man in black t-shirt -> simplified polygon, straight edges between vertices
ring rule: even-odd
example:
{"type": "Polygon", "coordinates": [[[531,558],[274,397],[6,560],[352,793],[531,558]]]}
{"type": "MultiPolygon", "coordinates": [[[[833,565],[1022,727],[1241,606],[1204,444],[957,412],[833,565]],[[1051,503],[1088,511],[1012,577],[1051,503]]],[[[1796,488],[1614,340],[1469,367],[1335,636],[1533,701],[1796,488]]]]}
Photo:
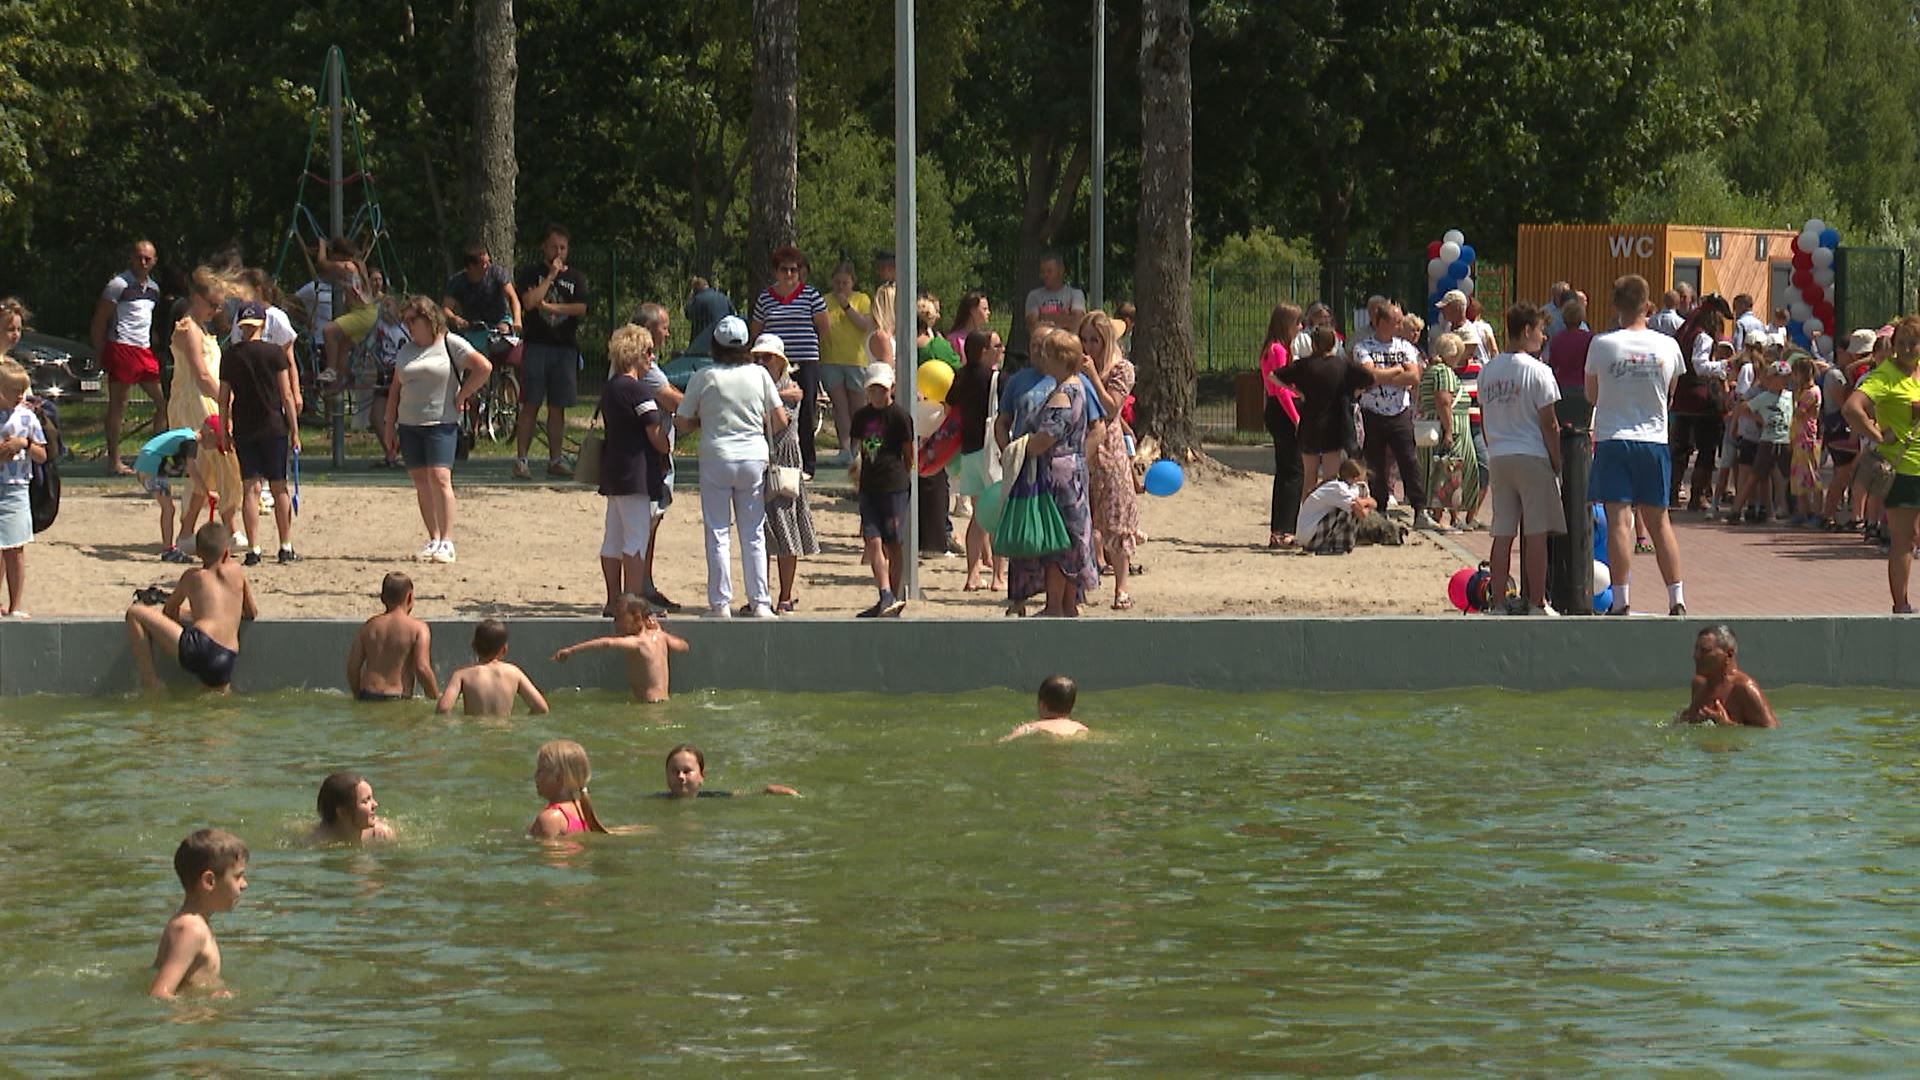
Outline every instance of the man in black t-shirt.
{"type": "MultiPolygon", "coordinates": [[[[489,251],[481,244],[466,249],[464,270],[450,278],[444,287],[442,304],[450,327],[458,331],[482,331],[487,327],[503,332],[513,332],[522,325],[520,300],[509,281],[505,270],[492,262],[489,251]]],[[[484,348],[484,334],[476,333],[468,337],[469,343],[484,348]]]]}
{"type": "Polygon", "coordinates": [[[543,403],[547,405],[548,476],[572,477],[572,470],[562,459],[565,429],[565,412],[577,399],[578,325],[587,312],[588,297],[586,279],[567,265],[570,235],[561,225],[550,225],[542,240],[542,260],[520,267],[514,278],[523,311],[524,333],[521,408],[516,427],[516,457],[513,474],[518,479],[531,479],[527,456],[532,440],[536,414],[543,403]]]}
{"type": "Polygon", "coordinates": [[[278,561],[283,564],[298,560],[291,543],[293,505],[287,489],[289,450],[299,448],[293,380],[285,349],[261,340],[266,318],[265,305],[252,301],[242,305],[236,324],[242,341],[226,351],[220,367],[219,412],[225,418],[246,487],[242,511],[245,533],[254,543],[243,559],[243,566],[257,566],[261,561],[258,524],[261,484],[265,481],[274,495],[273,507],[279,540],[278,561]]]}
{"type": "Polygon", "coordinates": [[[911,417],[893,399],[895,376],[893,366],[877,362],[867,368],[865,390],[868,404],[855,411],[849,425],[859,451],[851,470],[857,485],[862,537],[879,594],[877,603],[857,617],[897,617],[907,604],[899,595],[904,565],[902,547],[908,519],[913,478],[913,429],[911,417]]]}

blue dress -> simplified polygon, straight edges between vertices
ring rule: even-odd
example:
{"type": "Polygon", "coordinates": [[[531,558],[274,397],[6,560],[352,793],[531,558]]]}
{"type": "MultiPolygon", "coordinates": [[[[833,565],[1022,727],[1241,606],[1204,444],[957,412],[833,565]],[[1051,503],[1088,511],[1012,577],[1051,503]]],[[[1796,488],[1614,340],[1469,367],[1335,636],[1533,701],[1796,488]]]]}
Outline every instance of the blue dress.
{"type": "Polygon", "coordinates": [[[1047,567],[1054,566],[1076,587],[1080,598],[1098,585],[1097,564],[1093,555],[1088,466],[1085,445],[1089,425],[1084,385],[1076,378],[1057,390],[1068,399],[1066,406],[1041,405],[1032,415],[1030,432],[1050,436],[1057,441],[1043,454],[1029,457],[1040,488],[1052,497],[1072,542],[1066,550],[1044,556],[1009,559],[1009,602],[1019,603],[1045,593],[1047,567]]]}

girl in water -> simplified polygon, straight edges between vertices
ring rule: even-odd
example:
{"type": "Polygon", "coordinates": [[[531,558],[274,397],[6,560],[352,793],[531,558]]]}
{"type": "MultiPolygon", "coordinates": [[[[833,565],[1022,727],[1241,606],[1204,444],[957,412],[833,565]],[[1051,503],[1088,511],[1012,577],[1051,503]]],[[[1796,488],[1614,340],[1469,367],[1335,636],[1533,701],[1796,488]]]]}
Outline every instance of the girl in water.
{"type": "Polygon", "coordinates": [[[390,842],[396,838],[392,827],[376,815],[378,805],[369,782],[350,770],[330,774],[321,784],[317,799],[319,822],[308,836],[310,844],[390,842]]]}
{"type": "Polygon", "coordinates": [[[597,819],[587,789],[591,774],[588,756],[582,745],[570,740],[553,740],[542,745],[537,753],[535,779],[537,791],[548,803],[529,827],[529,836],[547,838],[589,831],[603,833],[610,831],[597,819]]]}
{"type": "MultiPolygon", "coordinates": [[[[732,797],[735,792],[704,790],[704,753],[693,744],[680,744],[668,752],[665,765],[667,790],[657,797],[678,798],[732,797]]],[[[798,796],[798,792],[789,786],[770,784],[763,789],[766,794],[775,795],[798,796]]]]}

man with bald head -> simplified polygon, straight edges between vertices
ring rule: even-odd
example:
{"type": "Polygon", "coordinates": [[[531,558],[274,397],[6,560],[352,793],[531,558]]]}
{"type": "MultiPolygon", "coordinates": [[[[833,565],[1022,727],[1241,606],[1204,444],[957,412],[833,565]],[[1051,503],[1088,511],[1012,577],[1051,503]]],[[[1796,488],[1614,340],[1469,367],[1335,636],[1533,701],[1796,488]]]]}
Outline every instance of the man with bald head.
{"type": "Polygon", "coordinates": [[[155,404],[158,416],[166,416],[166,405],[160,381],[161,367],[153,349],[153,328],[161,289],[151,276],[158,257],[155,246],[142,238],[129,247],[129,268],[111,279],[98,299],[91,328],[91,343],[107,379],[108,405],[105,420],[105,446],[109,470],[127,476],[134,471],[119,458],[119,443],[124,412],[132,387],[138,385],[155,404]]]}

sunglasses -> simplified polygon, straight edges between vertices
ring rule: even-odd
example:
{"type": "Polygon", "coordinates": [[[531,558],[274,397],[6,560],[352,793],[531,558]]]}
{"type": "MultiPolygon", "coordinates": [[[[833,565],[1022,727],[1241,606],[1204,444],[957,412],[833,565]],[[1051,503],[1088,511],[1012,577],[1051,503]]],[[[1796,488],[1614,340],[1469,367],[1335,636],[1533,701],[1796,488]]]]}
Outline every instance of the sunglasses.
{"type": "Polygon", "coordinates": [[[798,273],[802,267],[795,265],[784,265],[777,267],[779,272],[786,273],[798,273]]]}

